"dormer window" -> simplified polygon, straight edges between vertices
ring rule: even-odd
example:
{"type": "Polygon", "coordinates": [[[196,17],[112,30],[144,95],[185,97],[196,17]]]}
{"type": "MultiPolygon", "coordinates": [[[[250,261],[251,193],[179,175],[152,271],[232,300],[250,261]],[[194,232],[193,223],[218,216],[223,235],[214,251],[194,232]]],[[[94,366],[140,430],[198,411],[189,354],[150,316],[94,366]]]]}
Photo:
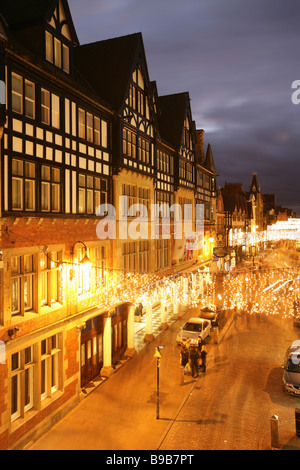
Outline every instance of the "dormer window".
{"type": "Polygon", "coordinates": [[[45,38],[46,60],[61,69],[65,72],[69,74],[70,72],[70,55],[69,47],[61,42],[62,41],[57,38],[51,33],[47,30],[45,33],[45,38]]]}

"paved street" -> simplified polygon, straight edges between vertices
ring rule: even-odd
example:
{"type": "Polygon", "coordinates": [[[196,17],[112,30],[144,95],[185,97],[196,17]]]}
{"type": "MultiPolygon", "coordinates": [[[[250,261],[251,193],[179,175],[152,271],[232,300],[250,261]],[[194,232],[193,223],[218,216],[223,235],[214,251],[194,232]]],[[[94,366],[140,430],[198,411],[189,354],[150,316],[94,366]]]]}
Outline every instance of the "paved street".
{"type": "Polygon", "coordinates": [[[191,394],[178,414],[174,422],[160,445],[160,449],[213,449],[250,450],[270,448],[270,419],[274,414],[279,416],[279,435],[281,447],[300,445],[299,439],[291,439],[295,434],[295,420],[294,409],[300,405],[300,398],[288,396],[282,389],[282,370],[280,366],[286,349],[293,340],[300,337],[300,331],[295,330],[290,319],[281,320],[273,317],[265,317],[261,315],[246,319],[240,317],[220,346],[214,346],[211,351],[206,375],[199,379],[191,394]]]}
{"type": "Polygon", "coordinates": [[[252,316],[248,318],[239,316],[219,345],[208,343],[208,371],[197,380],[187,377],[185,385],[179,385],[179,356],[175,338],[179,328],[192,312],[187,312],[182,318],[174,323],[167,331],[163,331],[151,344],[145,346],[133,359],[129,361],[112,377],[97,388],[68,415],[35,443],[30,449],[83,449],[126,450],[241,449],[270,449],[270,417],[275,414],[279,416],[279,432],[282,447],[300,445],[295,437],[294,408],[300,405],[300,400],[283,393],[281,382],[282,370],[280,366],[285,351],[292,340],[300,336],[300,331],[294,330],[291,319],[281,320],[277,318],[252,316]],[[160,419],[156,420],[156,361],[153,356],[157,344],[165,345],[160,371],[160,419]]]}

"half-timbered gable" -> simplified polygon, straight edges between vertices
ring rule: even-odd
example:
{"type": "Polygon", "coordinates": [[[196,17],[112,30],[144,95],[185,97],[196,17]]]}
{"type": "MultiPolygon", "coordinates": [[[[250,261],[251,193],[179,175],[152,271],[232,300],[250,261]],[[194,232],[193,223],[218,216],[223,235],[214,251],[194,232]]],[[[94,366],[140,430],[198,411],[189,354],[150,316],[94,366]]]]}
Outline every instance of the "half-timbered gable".
{"type": "Polygon", "coordinates": [[[175,177],[175,190],[180,186],[193,190],[195,189],[195,127],[192,118],[189,98],[189,94],[186,92],[173,95],[159,96],[159,105],[161,112],[159,119],[159,123],[160,135],[168,142],[172,145],[176,153],[176,158],[174,163],[175,177]]]}
{"type": "Polygon", "coordinates": [[[151,86],[149,79],[142,37],[140,33],[111,39],[82,46],[76,50],[75,63],[81,73],[88,77],[89,81],[102,98],[112,106],[115,112],[114,143],[114,166],[116,174],[122,168],[127,168],[150,175],[154,175],[154,155],[155,149],[154,145],[155,127],[151,86]]]}
{"type": "Polygon", "coordinates": [[[112,193],[111,172],[111,121],[112,113],[107,106],[102,106],[102,100],[73,67],[71,52],[79,45],[67,3],[63,0],[32,2],[22,19],[23,3],[15,0],[0,9],[5,19],[4,23],[9,39],[5,62],[6,84],[7,122],[3,143],[3,169],[2,176],[3,212],[8,213],[54,214],[83,215],[95,215],[100,202],[110,202],[112,193]],[[14,16],[11,10],[20,4],[20,12],[14,16]],[[35,47],[41,38],[42,47],[35,47]]]}
{"type": "Polygon", "coordinates": [[[208,144],[206,154],[203,161],[201,157],[197,158],[197,163],[196,168],[197,174],[196,197],[196,202],[199,204],[203,204],[204,208],[204,217],[206,221],[213,221],[215,215],[216,197],[216,178],[217,174],[216,172],[212,150],[210,144],[208,144]]]}

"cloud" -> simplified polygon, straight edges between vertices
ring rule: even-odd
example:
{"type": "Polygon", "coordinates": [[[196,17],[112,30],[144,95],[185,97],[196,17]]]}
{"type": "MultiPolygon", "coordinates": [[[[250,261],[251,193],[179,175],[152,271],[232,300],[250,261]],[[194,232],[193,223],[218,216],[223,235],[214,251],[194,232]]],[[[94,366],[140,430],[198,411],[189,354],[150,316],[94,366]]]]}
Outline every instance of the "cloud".
{"type": "Polygon", "coordinates": [[[225,180],[244,181],[246,185],[250,184],[253,171],[257,171],[263,193],[277,193],[278,204],[284,205],[286,201],[295,208],[299,205],[299,186],[297,181],[300,170],[300,106],[292,105],[292,81],[300,80],[299,59],[297,54],[300,49],[300,5],[298,0],[275,2],[271,0],[208,0],[138,0],[68,0],[80,41],[84,43],[141,31],[143,35],[150,78],[156,80],[159,95],[189,91],[193,116],[197,126],[206,130],[205,143],[211,142],[221,185],[225,180]]]}

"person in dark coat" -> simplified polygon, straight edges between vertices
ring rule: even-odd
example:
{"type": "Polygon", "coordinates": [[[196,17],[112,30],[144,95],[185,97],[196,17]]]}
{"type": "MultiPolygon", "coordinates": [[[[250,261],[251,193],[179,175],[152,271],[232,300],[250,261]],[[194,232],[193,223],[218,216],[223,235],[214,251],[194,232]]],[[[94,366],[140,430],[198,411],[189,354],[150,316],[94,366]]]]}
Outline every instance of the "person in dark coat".
{"type": "Polygon", "coordinates": [[[181,365],[184,369],[189,360],[189,354],[188,350],[185,345],[184,343],[181,348],[180,354],[181,360],[181,365]]]}
{"type": "Polygon", "coordinates": [[[191,367],[192,377],[198,377],[198,361],[199,357],[198,348],[194,347],[191,347],[189,357],[190,357],[191,367]]]}
{"type": "Polygon", "coordinates": [[[207,354],[205,348],[203,347],[201,351],[201,363],[202,371],[205,372],[206,370],[206,356],[207,354]]]}

